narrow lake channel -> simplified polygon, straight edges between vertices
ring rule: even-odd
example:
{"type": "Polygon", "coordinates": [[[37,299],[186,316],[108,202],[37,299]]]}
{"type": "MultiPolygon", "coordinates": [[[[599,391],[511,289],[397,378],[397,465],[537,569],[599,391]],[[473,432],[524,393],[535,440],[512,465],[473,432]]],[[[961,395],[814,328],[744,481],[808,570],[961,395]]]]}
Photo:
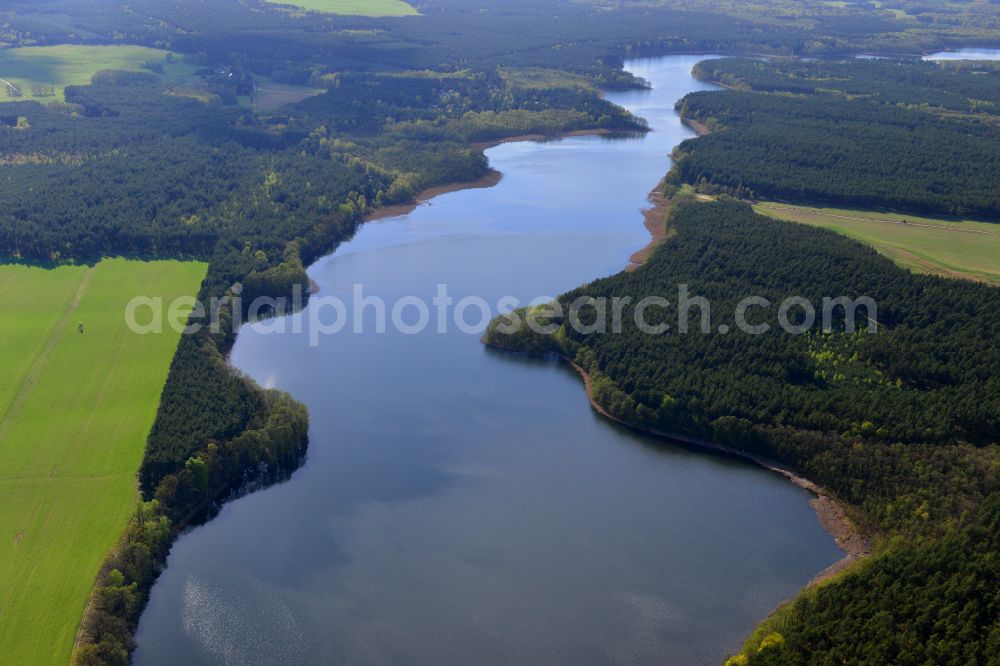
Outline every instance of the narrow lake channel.
{"type": "MultiPolygon", "coordinates": [[[[677,448],[618,427],[591,411],[578,375],[561,364],[491,351],[452,324],[448,333],[376,333],[373,313],[361,336],[346,329],[311,346],[308,333],[269,334],[275,322],[244,328],[232,356],[233,364],[266,386],[287,390],[310,408],[311,440],[307,463],[288,482],[230,503],[213,521],[179,538],[142,619],[134,661],[141,666],[188,664],[718,664],[775,607],[842,555],[808,503],[809,495],[782,477],[747,463],[677,448]]],[[[640,213],[649,191],[668,170],[670,149],[690,135],[672,109],[683,94],[708,87],[689,74],[699,56],[674,56],[629,62],[627,68],[653,83],[653,90],[608,94],[608,98],[647,119],[656,131],[634,138],[575,137],[549,143],[510,143],[488,150],[491,165],[505,175],[499,186],[448,193],[404,216],[369,223],[353,239],[309,269],[323,296],[336,296],[351,304],[354,285],[390,304],[413,295],[429,303],[443,283],[454,300],[473,295],[495,305],[504,295],[528,302],[623,269],[630,254],[649,242],[640,213]]],[[[470,307],[465,318],[475,324],[479,310],[470,307]]]]}

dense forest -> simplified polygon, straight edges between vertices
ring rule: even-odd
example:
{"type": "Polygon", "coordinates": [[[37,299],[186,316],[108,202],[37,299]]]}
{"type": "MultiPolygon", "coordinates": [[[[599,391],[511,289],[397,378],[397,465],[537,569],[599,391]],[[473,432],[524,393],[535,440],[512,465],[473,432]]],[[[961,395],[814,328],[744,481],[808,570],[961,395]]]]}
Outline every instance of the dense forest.
{"type": "MultiPolygon", "coordinates": [[[[623,331],[577,333],[568,315],[544,317],[559,328],[548,336],[526,330],[506,335],[498,319],[487,334],[487,341],[504,347],[557,353],[573,361],[591,376],[594,399],[612,415],[638,427],[716,442],[791,466],[828,489],[853,508],[853,518],[887,540],[873,560],[831,584],[808,593],[779,616],[782,647],[755,652],[768,635],[754,635],[751,663],[813,663],[816,655],[848,663],[987,663],[985,650],[996,646],[996,497],[1000,482],[998,350],[1000,291],[984,285],[910,274],[866,247],[828,231],[772,220],[737,202],[700,203],[681,196],[667,219],[672,235],[641,269],[598,280],[559,298],[565,314],[579,297],[632,297],[622,316],[623,331]],[[842,310],[825,332],[819,322],[799,336],[773,325],[774,309],[789,296],[802,296],[818,307],[824,297],[871,297],[877,304],[878,332],[847,332],[842,310]],[[658,295],[676,303],[680,284],[711,304],[711,333],[669,331],[657,336],[640,331],[633,318],[636,301],[658,295]],[[775,305],[754,318],[772,322],[772,330],[760,335],[716,332],[716,324],[731,325],[739,299],[760,295],[775,305]]],[[[654,310],[646,318],[652,323],[677,322],[675,310],[654,310]]],[[[594,308],[584,307],[578,321],[593,324],[594,308]]]]}
{"type": "Polygon", "coordinates": [[[682,116],[706,124],[712,134],[680,144],[673,178],[710,192],[725,191],[739,196],[834,204],[850,207],[889,207],[906,211],[1000,220],[1000,194],[993,175],[1000,170],[1000,124],[997,120],[997,70],[975,72],[913,62],[858,61],[849,63],[783,64],[730,60],[700,65],[701,75],[751,90],[701,92],[687,96],[677,104],[682,116]],[[879,84],[884,76],[888,82],[883,90],[879,84]]]}
{"type": "Polygon", "coordinates": [[[205,55],[210,61],[227,61],[288,82],[304,82],[312,70],[325,66],[338,70],[457,69],[495,65],[546,66],[594,73],[615,80],[622,56],[678,52],[711,53],[765,53],[787,55],[824,55],[868,51],[916,53],[953,46],[998,43],[1000,30],[995,8],[981,1],[936,3],[902,0],[881,3],[778,0],[752,5],[734,0],[611,2],[603,0],[421,0],[413,3],[422,15],[403,19],[371,19],[300,12],[262,0],[140,0],[95,3],[89,0],[9,0],[0,11],[0,42],[19,46],[64,43],[133,43],[205,55]]]}
{"type": "Polygon", "coordinates": [[[28,129],[0,128],[0,148],[11,165],[0,184],[5,205],[0,212],[0,255],[34,261],[87,260],[111,253],[211,258],[219,238],[234,238],[279,259],[287,242],[305,234],[321,217],[336,214],[351,198],[352,214],[363,214],[369,206],[400,201],[432,183],[472,180],[486,173],[485,160],[469,151],[468,142],[527,132],[550,133],[585,128],[644,130],[644,122],[600,99],[593,90],[560,88],[529,90],[512,87],[495,70],[487,73],[388,75],[337,75],[331,93],[303,101],[292,112],[261,117],[237,106],[210,106],[190,98],[164,94],[164,84],[151,74],[106,73],[96,77],[92,85],[67,89],[67,104],[50,108],[34,102],[9,104],[10,115],[25,119],[28,129]]]}
{"type": "Polygon", "coordinates": [[[693,70],[698,78],[741,90],[805,95],[822,94],[863,99],[884,104],[912,106],[969,113],[1000,114],[1000,66],[991,62],[964,61],[936,63],[918,60],[864,59],[856,61],[772,60],[767,61],[742,58],[728,58],[702,61],[693,70]]]}
{"type": "MultiPolygon", "coordinates": [[[[829,55],[869,50],[913,53],[974,43],[1000,44],[996,9],[983,2],[773,2],[750,6],[734,0],[607,2],[600,0],[431,0],[415,2],[421,17],[374,19],[301,12],[260,0],[94,2],[90,0],[9,0],[0,10],[0,46],[135,44],[171,49],[202,69],[210,103],[176,94],[154,73],[101,72],[90,85],[68,88],[65,103],[7,103],[0,118],[0,257],[45,265],[92,261],[106,255],[201,258],[210,262],[200,299],[242,296],[242,306],[226,306],[224,320],[239,318],[255,296],[285,296],[307,282],[304,266],[350,236],[373,207],[407,200],[426,186],[477,178],[487,172],[487,160],[468,143],[527,133],[555,134],[572,129],[645,130],[645,123],[600,99],[598,88],[642,86],[619,68],[626,57],[676,52],[829,55]],[[325,89],[326,93],[273,112],[257,113],[236,104],[258,78],[325,89]],[[220,67],[232,77],[211,77],[220,67]]],[[[793,349],[771,337],[741,351],[737,339],[655,353],[710,354],[704,378],[650,356],[633,370],[615,355],[650,352],[575,339],[598,382],[602,402],[627,418],[736,442],[791,463],[863,510],[875,525],[919,535],[962,522],[996,479],[990,436],[997,428],[996,352],[983,340],[996,339],[995,296],[975,303],[968,286],[916,281],[844,241],[801,239],[812,251],[839,248],[832,265],[851,264],[853,275],[885,300],[888,337],[810,336],[793,349]],[[919,307],[946,317],[920,331],[919,307]],[[769,387],[747,402],[749,376],[769,387]],[[709,379],[724,379],[731,384],[718,390],[709,379]]],[[[139,475],[145,502],[102,572],[76,659],[81,664],[127,664],[132,632],[174,534],[240,488],[281,478],[299,463],[306,447],[306,413],[286,395],[262,390],[233,371],[225,360],[236,333],[227,326],[181,339],[139,475]]],[[[903,192],[842,178],[836,187],[931,208],[996,212],[996,126],[978,118],[995,100],[994,74],[969,73],[954,86],[927,69],[842,117],[842,138],[875,120],[889,124],[885,140],[870,152],[882,159],[894,140],[907,146],[912,186],[903,192]],[[978,168],[947,174],[917,165],[931,151],[963,155],[978,168]],[[956,118],[901,107],[915,103],[960,112],[956,118]]],[[[752,185],[737,170],[790,154],[804,160],[831,119],[817,114],[832,102],[825,89],[784,91],[824,98],[767,100],[749,91],[742,107],[710,96],[689,99],[686,111],[724,129],[707,139],[724,142],[758,112],[782,113],[796,145],[777,143],[728,172],[692,169],[691,181],[744,191],[752,185]]],[[[725,267],[743,224],[764,224],[741,210],[704,208],[706,229],[719,224],[719,239],[697,236],[693,209],[676,216],[679,242],[719,252],[718,261],[664,267],[663,280],[674,270],[705,270],[706,288],[738,285],[725,267]]],[[[810,272],[809,292],[822,293],[821,271],[804,269],[800,255],[784,273],[758,277],[778,292],[810,272]]],[[[855,97],[885,73],[871,72],[836,90],[855,97]]],[[[824,622],[837,622],[837,606],[814,612],[824,622]]],[[[847,150],[839,163],[856,167],[861,153],[847,150]]],[[[758,248],[744,248],[765,265],[777,265],[758,248]]],[[[734,71],[747,88],[758,89],[747,73],[734,71]]],[[[654,274],[653,262],[636,276],[654,274]]]]}

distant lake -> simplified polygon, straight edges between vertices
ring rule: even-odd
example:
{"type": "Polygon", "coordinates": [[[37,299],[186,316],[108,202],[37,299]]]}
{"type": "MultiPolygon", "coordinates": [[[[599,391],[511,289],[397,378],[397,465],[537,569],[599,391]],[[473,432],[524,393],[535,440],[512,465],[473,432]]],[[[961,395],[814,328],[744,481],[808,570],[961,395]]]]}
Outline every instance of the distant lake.
{"type": "Polygon", "coordinates": [[[925,56],[924,60],[989,60],[993,61],[1000,60],[1000,49],[974,48],[965,48],[952,51],[945,51],[939,52],[925,56]]]}
{"type": "MultiPolygon", "coordinates": [[[[226,505],[215,520],[180,537],[141,620],[135,662],[141,666],[219,664],[719,664],[764,617],[842,555],[809,506],[809,495],[778,475],[739,461],[672,446],[619,427],[592,412],[577,374],[559,363],[488,350],[473,333],[339,333],[310,346],[307,334],[268,335],[266,324],[243,329],[231,361],[263,385],[287,390],[311,409],[311,441],[307,463],[289,481],[226,505]]],[[[628,69],[652,82],[653,90],[608,94],[609,98],[649,120],[655,132],[632,138],[577,137],[549,143],[511,143],[487,151],[491,164],[505,175],[497,187],[448,193],[406,215],[367,224],[353,240],[309,269],[322,295],[350,299],[354,283],[391,303],[406,295],[431,300],[442,283],[455,299],[552,296],[623,268],[629,255],[649,241],[640,213],[649,191],[668,170],[670,149],[691,134],[673,113],[674,102],[688,92],[711,88],[690,76],[696,55],[628,62],[628,69]]]]}

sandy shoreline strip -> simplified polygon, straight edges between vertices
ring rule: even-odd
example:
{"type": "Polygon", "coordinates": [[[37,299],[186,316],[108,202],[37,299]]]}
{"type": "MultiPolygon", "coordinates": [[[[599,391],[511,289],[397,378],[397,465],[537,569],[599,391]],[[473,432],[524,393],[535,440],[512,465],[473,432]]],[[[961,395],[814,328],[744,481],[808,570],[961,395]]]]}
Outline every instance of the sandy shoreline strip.
{"type": "Polygon", "coordinates": [[[428,188],[420,192],[409,202],[385,206],[377,208],[363,218],[363,223],[396,217],[408,214],[420,206],[439,196],[449,193],[470,189],[490,188],[502,181],[502,174],[498,171],[490,169],[484,176],[472,181],[453,183],[428,188]]]}
{"type": "Polygon", "coordinates": [[[648,201],[652,204],[651,208],[642,210],[644,225],[651,235],[651,240],[646,246],[630,255],[626,271],[632,271],[638,268],[646,262],[656,248],[667,239],[667,230],[666,221],[672,201],[663,194],[663,180],[648,194],[648,201]]]}
{"type": "Polygon", "coordinates": [[[695,132],[699,137],[709,135],[711,131],[708,126],[701,122],[690,118],[682,118],[682,123],[695,132]]]}
{"type": "Polygon", "coordinates": [[[487,149],[508,143],[525,142],[525,141],[540,142],[559,140],[567,138],[586,136],[610,136],[618,134],[628,134],[639,130],[617,130],[594,128],[595,129],[573,130],[549,135],[540,133],[516,135],[496,140],[470,143],[470,148],[479,152],[483,152],[487,149]]]}

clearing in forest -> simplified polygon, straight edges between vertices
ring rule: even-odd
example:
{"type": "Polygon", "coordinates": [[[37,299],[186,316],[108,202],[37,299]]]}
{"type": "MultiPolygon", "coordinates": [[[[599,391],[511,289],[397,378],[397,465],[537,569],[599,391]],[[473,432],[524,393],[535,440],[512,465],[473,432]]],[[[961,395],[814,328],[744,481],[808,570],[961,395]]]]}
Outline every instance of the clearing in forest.
{"type": "Polygon", "coordinates": [[[418,13],[413,7],[401,0],[266,0],[271,3],[289,5],[313,11],[336,14],[378,17],[418,15],[418,13]]]}
{"type": "Polygon", "coordinates": [[[64,88],[70,85],[86,85],[97,72],[104,70],[153,71],[170,81],[182,82],[192,80],[195,66],[182,62],[180,57],[163,50],[133,45],[115,45],[105,46],[65,44],[54,46],[0,49],[0,102],[32,100],[43,102],[64,100],[64,88]]]}
{"type": "Polygon", "coordinates": [[[915,272],[970,279],[1000,286],[1000,224],[963,220],[953,220],[883,212],[811,207],[770,202],[764,202],[754,207],[757,212],[780,219],[827,228],[868,244],[900,265],[915,272]]]}

